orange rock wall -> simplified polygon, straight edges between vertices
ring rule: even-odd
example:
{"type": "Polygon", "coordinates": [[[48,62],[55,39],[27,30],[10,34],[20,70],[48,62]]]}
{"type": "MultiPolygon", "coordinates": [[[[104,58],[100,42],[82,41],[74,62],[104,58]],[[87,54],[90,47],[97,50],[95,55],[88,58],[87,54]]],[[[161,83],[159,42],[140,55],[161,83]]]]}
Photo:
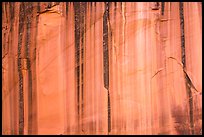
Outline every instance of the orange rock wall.
{"type": "Polygon", "coordinates": [[[2,134],[9,134],[201,134],[202,122],[202,26],[202,7],[200,2],[183,2],[183,11],[179,2],[160,2],[158,10],[153,9],[154,2],[88,2],[84,3],[70,2],[14,2],[2,2],[2,106],[2,134]],[[182,27],[182,15],[184,22],[182,27]],[[182,60],[183,54],[185,58],[182,60]]]}

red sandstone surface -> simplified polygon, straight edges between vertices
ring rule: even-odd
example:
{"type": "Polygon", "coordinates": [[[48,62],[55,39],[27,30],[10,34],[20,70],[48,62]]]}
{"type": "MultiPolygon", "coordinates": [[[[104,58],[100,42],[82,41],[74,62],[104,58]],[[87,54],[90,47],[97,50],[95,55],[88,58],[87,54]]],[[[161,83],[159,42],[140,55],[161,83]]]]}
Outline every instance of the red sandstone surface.
{"type": "Polygon", "coordinates": [[[202,5],[198,2],[127,2],[87,2],[83,3],[63,2],[2,2],[2,9],[2,130],[2,134],[99,134],[154,134],[201,134],[202,124],[202,27],[202,5]]]}

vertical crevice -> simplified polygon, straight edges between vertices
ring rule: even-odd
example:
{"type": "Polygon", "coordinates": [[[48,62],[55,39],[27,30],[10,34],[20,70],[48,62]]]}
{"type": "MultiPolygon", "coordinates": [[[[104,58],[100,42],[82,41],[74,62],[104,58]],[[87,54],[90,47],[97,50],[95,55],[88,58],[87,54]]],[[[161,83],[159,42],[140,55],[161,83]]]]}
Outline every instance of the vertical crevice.
{"type": "Polygon", "coordinates": [[[109,10],[109,2],[105,2],[105,11],[103,17],[103,64],[104,80],[104,86],[108,91],[108,135],[111,131],[111,113],[110,102],[109,85],[109,61],[108,40],[109,42],[108,35],[109,37],[108,32],[108,20],[109,22],[109,27],[110,27],[109,10]]]}
{"type": "MultiPolygon", "coordinates": [[[[181,35],[181,53],[182,59],[183,69],[186,70],[186,64],[185,49],[185,40],[184,25],[184,17],[183,6],[183,2],[180,2],[179,5],[180,15],[180,19],[181,35]]],[[[184,73],[185,80],[187,93],[189,98],[189,114],[190,118],[189,116],[190,122],[190,130],[191,134],[194,134],[194,124],[193,109],[193,98],[191,88],[191,84],[186,73],[184,73]]]]}
{"type": "Polygon", "coordinates": [[[19,81],[19,134],[22,135],[24,134],[24,103],[23,86],[23,77],[22,70],[21,57],[22,41],[24,26],[24,20],[25,14],[24,7],[24,3],[20,3],[20,7],[19,20],[19,29],[18,46],[18,62],[17,60],[18,65],[19,81]]]}

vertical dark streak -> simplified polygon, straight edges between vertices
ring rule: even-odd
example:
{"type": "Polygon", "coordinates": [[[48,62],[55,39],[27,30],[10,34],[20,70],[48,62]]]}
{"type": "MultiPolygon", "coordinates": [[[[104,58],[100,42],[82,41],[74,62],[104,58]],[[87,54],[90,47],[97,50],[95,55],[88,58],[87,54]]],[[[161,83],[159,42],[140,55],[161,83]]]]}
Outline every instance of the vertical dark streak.
{"type": "Polygon", "coordinates": [[[161,5],[161,14],[164,15],[165,2],[162,2],[161,5]]]}
{"type": "Polygon", "coordinates": [[[181,53],[182,56],[182,61],[184,68],[186,67],[185,56],[185,43],[184,28],[184,21],[183,8],[183,4],[181,1],[179,5],[180,11],[180,20],[181,34],[181,46],[182,50],[181,48],[182,52],[181,50],[182,54],[181,53]]]}
{"type": "Polygon", "coordinates": [[[66,2],[66,21],[68,17],[68,2],[66,2]]]}
{"type": "Polygon", "coordinates": [[[11,26],[10,33],[12,31],[14,19],[14,10],[15,6],[14,5],[15,3],[14,2],[10,2],[10,16],[11,24],[10,28],[11,26]]]}
{"type": "MultiPolygon", "coordinates": [[[[114,20],[116,20],[116,16],[117,6],[117,2],[115,2],[114,9],[114,20]]],[[[115,24],[113,25],[116,25],[116,21],[114,22],[115,24]]]]}
{"type": "Polygon", "coordinates": [[[28,10],[26,12],[27,18],[26,29],[27,27],[26,36],[26,40],[25,38],[26,46],[26,54],[27,62],[28,78],[28,89],[29,87],[28,92],[28,134],[31,133],[32,129],[32,76],[30,62],[30,51],[29,53],[30,47],[30,36],[31,32],[30,28],[31,30],[32,15],[33,7],[32,3],[27,3],[26,5],[28,10]]]}
{"type": "Polygon", "coordinates": [[[28,134],[31,134],[32,132],[33,126],[32,128],[33,124],[32,125],[33,121],[33,116],[32,118],[33,112],[32,114],[33,110],[32,112],[33,108],[32,105],[33,101],[32,97],[33,97],[32,91],[33,93],[32,88],[33,87],[32,84],[33,86],[32,81],[32,76],[31,67],[30,63],[31,65],[30,59],[27,60],[28,70],[28,78],[29,84],[28,82],[29,86],[28,84],[29,88],[28,91],[28,105],[29,103],[28,108],[28,134]]]}
{"type": "Polygon", "coordinates": [[[24,100],[23,91],[23,77],[21,69],[21,54],[22,42],[22,38],[24,26],[23,27],[25,14],[24,7],[24,3],[20,3],[20,7],[19,20],[19,30],[18,47],[18,65],[19,81],[19,134],[22,135],[24,134],[24,102],[23,98],[24,100]]]}
{"type": "Polygon", "coordinates": [[[122,2],[119,3],[121,4],[120,7],[121,8],[120,11],[122,11],[122,2]]]}
{"type": "MultiPolygon", "coordinates": [[[[69,2],[66,2],[66,18],[65,31],[65,38],[67,39],[68,37],[68,32],[67,34],[68,26],[68,12],[69,8],[68,10],[69,2]]],[[[66,124],[65,133],[68,133],[69,129],[69,125],[68,127],[69,123],[69,122],[67,119],[65,122],[66,124]]],[[[68,95],[66,92],[66,104],[68,99],[67,96],[68,95]]],[[[66,115],[68,115],[68,109],[66,112],[66,115]]],[[[65,56],[67,57],[66,54],[65,56]]],[[[69,84],[68,82],[67,85],[69,84]]],[[[67,44],[67,40],[66,41],[67,44]]],[[[66,74],[67,76],[67,73],[66,74]]],[[[67,87],[66,88],[67,90],[67,87]]]]}
{"type": "Polygon", "coordinates": [[[108,45],[108,20],[110,23],[109,14],[109,4],[107,1],[105,4],[105,11],[103,17],[103,62],[104,78],[104,86],[108,91],[108,135],[110,131],[111,133],[111,120],[110,103],[109,86],[109,62],[108,45]]]}
{"type": "Polygon", "coordinates": [[[103,18],[103,49],[104,59],[103,64],[104,62],[103,66],[104,64],[104,86],[108,91],[109,89],[109,75],[108,70],[109,72],[109,67],[108,52],[108,19],[109,9],[107,5],[107,3],[105,7],[105,12],[103,18]]]}
{"type": "MultiPolygon", "coordinates": [[[[84,81],[83,76],[84,78],[84,72],[83,74],[84,70],[84,37],[85,29],[84,31],[85,27],[85,17],[86,3],[82,3],[81,14],[80,12],[81,18],[80,16],[81,20],[81,24],[80,22],[81,26],[81,65],[80,63],[81,71],[81,78],[80,76],[81,80],[81,99],[82,97],[81,106],[81,119],[83,120],[83,105],[84,103],[83,98],[84,100],[83,95],[84,90],[83,87],[84,81]]],[[[83,122],[82,123],[82,132],[83,130],[83,122]]]]}
{"type": "MultiPolygon", "coordinates": [[[[183,2],[180,2],[179,5],[180,14],[180,18],[181,34],[181,51],[182,59],[183,69],[186,70],[186,62],[185,58],[186,60],[185,53],[185,37],[184,28],[185,30],[184,25],[184,21],[183,6],[183,2]]],[[[191,134],[194,134],[194,124],[193,109],[193,98],[191,88],[190,81],[188,80],[188,76],[184,73],[187,93],[189,97],[189,107],[190,111],[189,109],[190,123],[190,128],[191,134]]]]}
{"type": "MultiPolygon", "coordinates": [[[[40,7],[40,2],[38,2],[37,8],[37,12],[40,12],[41,8],[40,9],[41,5],[40,7]]],[[[37,16],[37,18],[38,18],[38,17],[37,16]]]]}
{"type": "MultiPolygon", "coordinates": [[[[6,27],[1,30],[5,29],[7,31],[2,31],[5,33],[1,33],[4,35],[4,38],[2,42],[3,46],[2,44],[3,48],[2,50],[7,52],[6,53],[10,50],[6,50],[9,48],[5,46],[8,44],[6,44],[7,42],[7,37],[5,37],[9,35],[5,35],[9,32],[7,32],[8,28],[8,25],[3,26],[6,27]]],[[[5,15],[1,17],[5,17],[7,21],[6,22],[7,25],[9,22],[7,14],[7,4],[8,6],[7,2],[3,2],[2,8],[3,6],[4,8],[2,10],[2,15],[5,15]]],[[[1,25],[4,25],[4,22],[2,22],[3,24],[1,25]]]]}
{"type": "Polygon", "coordinates": [[[75,61],[76,65],[75,70],[76,73],[75,73],[77,81],[76,82],[77,86],[76,84],[77,90],[77,98],[78,114],[78,127],[80,123],[79,124],[80,120],[80,63],[79,65],[80,61],[80,9],[81,7],[79,2],[74,2],[74,6],[75,20],[75,56],[76,60],[75,61]]]}
{"type": "Polygon", "coordinates": [[[6,3],[5,4],[5,12],[7,23],[9,23],[9,20],[7,10],[7,5],[10,3],[8,2],[6,3]]]}

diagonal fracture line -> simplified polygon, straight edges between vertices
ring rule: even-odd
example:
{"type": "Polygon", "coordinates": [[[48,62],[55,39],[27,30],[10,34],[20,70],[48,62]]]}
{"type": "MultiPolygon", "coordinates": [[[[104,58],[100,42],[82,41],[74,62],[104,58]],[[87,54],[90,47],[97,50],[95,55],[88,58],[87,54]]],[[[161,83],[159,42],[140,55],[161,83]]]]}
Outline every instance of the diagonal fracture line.
{"type": "Polygon", "coordinates": [[[185,69],[183,68],[183,64],[180,62],[175,58],[171,56],[169,57],[168,58],[168,59],[172,59],[176,61],[177,61],[177,63],[181,66],[186,78],[187,78],[188,85],[189,83],[191,87],[197,92],[201,93],[201,92],[197,90],[192,82],[192,81],[185,69]]]}
{"type": "Polygon", "coordinates": [[[165,68],[160,68],[152,77],[151,79],[156,76],[159,72],[160,72],[165,68]]]}

